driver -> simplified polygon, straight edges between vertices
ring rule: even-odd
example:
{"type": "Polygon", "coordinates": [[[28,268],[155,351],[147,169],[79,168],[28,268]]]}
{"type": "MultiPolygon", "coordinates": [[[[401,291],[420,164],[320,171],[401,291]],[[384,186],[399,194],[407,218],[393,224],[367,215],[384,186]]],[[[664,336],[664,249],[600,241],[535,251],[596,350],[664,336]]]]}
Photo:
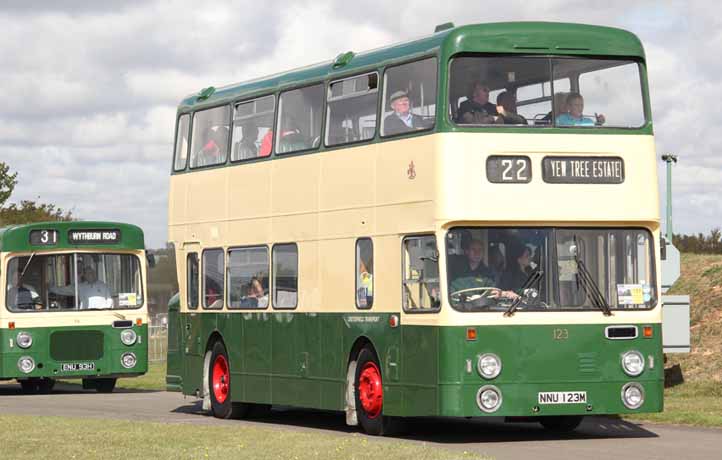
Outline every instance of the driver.
{"type": "Polygon", "coordinates": [[[33,308],[37,309],[42,308],[42,306],[39,295],[33,287],[29,285],[20,282],[20,271],[14,270],[11,276],[11,284],[8,285],[7,292],[7,305],[11,307],[28,309],[33,308]]]}
{"type": "Polygon", "coordinates": [[[502,298],[515,299],[519,295],[511,291],[506,291],[496,288],[495,276],[487,266],[483,263],[483,243],[479,240],[473,239],[465,246],[464,251],[465,258],[459,266],[451,271],[456,275],[450,283],[450,292],[454,293],[458,291],[484,287],[493,288],[490,297],[495,298],[502,298]]]}

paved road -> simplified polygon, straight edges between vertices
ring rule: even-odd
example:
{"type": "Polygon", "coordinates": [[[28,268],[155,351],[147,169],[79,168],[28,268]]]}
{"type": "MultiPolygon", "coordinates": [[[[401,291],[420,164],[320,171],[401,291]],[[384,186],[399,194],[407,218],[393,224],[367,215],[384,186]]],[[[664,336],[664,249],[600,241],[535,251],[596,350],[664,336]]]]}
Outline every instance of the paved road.
{"type": "MultiPolygon", "coordinates": [[[[631,423],[612,418],[596,417],[587,419],[575,433],[563,436],[550,434],[535,424],[505,424],[500,422],[439,419],[414,420],[407,425],[407,433],[398,437],[413,442],[424,442],[448,448],[479,452],[500,459],[530,458],[535,460],[576,458],[595,459],[710,459],[719,460],[722,456],[722,430],[631,423]]],[[[277,429],[291,429],[345,436],[358,430],[345,426],[343,414],[291,409],[276,409],[265,415],[250,421],[218,420],[204,414],[196,398],[185,398],[177,393],[138,391],[117,391],[111,395],[80,391],[78,386],[58,385],[54,394],[26,396],[21,394],[19,386],[2,384],[0,388],[0,414],[60,415],[190,424],[243,426],[243,424],[265,425],[277,429]]],[[[380,442],[394,442],[393,438],[382,438],[380,442]]]]}

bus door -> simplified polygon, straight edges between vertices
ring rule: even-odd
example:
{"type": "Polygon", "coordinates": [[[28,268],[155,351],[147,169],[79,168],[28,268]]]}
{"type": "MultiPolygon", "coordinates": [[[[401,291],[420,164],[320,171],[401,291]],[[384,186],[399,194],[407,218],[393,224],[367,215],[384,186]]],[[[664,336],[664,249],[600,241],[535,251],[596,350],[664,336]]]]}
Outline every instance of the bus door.
{"type": "Polygon", "coordinates": [[[183,358],[182,370],[184,391],[187,394],[201,388],[203,373],[203,365],[205,346],[202,339],[202,315],[200,305],[200,267],[201,249],[199,243],[185,243],[183,247],[182,256],[185,287],[185,296],[181,300],[180,328],[181,340],[181,354],[183,358]]]}

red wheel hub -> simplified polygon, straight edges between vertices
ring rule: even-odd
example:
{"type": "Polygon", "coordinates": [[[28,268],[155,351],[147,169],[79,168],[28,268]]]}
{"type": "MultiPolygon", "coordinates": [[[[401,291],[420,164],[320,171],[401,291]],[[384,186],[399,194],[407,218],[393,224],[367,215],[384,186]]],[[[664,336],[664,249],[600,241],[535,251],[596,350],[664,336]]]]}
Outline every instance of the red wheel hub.
{"type": "Polygon", "coordinates": [[[212,384],[214,396],[218,403],[223,404],[228,397],[230,377],[228,363],[226,359],[223,355],[218,355],[213,363],[212,374],[212,384]]]}
{"type": "Polygon", "coordinates": [[[377,365],[371,361],[364,364],[359,377],[359,400],[364,411],[369,419],[373,419],[380,415],[383,405],[383,391],[381,374],[377,365]]]}

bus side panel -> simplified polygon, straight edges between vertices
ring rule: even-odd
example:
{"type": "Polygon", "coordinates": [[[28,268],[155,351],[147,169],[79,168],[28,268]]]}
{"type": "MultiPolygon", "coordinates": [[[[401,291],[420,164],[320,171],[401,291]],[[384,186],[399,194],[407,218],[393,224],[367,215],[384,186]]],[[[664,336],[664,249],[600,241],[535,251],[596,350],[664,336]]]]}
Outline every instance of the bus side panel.
{"type": "Polygon", "coordinates": [[[272,350],[272,324],[275,315],[267,312],[231,313],[240,320],[242,331],[240,340],[241,352],[243,357],[241,372],[243,371],[241,400],[246,402],[267,403],[272,403],[271,392],[272,350]]]}
{"type": "Polygon", "coordinates": [[[402,347],[402,382],[404,386],[402,416],[429,416],[438,414],[438,394],[439,328],[434,326],[405,326],[401,325],[402,347]]]}
{"type": "Polygon", "coordinates": [[[182,319],[184,338],[183,351],[185,358],[185,365],[183,371],[183,393],[189,395],[194,394],[202,389],[204,367],[204,360],[206,348],[210,334],[216,328],[216,314],[212,313],[192,313],[181,314],[182,319]]]}
{"type": "Polygon", "coordinates": [[[309,315],[308,321],[310,325],[316,325],[315,334],[312,339],[320,343],[318,366],[312,366],[312,376],[318,379],[318,385],[320,393],[320,408],[330,410],[341,410],[344,406],[346,383],[346,367],[348,359],[347,351],[343,347],[343,315],[335,314],[324,315],[320,314],[315,317],[309,315]]]}
{"type": "Polygon", "coordinates": [[[181,346],[182,334],[181,320],[179,309],[180,306],[178,294],[169,301],[168,308],[168,334],[167,357],[166,384],[167,391],[182,391],[183,359],[181,346]]]}

